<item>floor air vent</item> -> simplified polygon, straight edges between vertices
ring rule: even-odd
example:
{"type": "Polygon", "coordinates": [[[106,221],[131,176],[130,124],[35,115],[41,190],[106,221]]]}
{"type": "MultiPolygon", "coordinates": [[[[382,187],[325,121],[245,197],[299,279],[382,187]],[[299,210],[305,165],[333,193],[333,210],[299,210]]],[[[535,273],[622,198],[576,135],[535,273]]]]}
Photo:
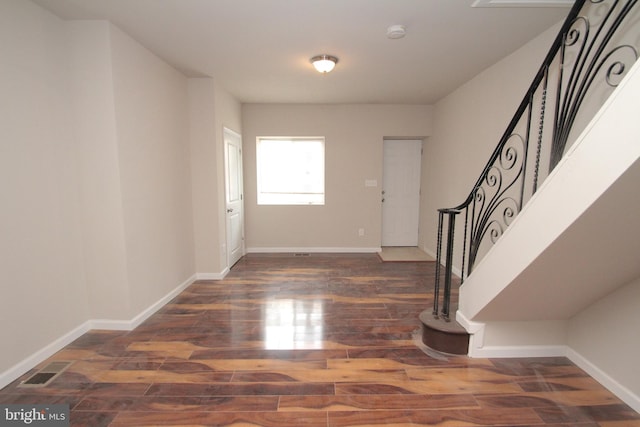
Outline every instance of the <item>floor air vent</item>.
{"type": "Polygon", "coordinates": [[[307,257],[311,255],[308,253],[294,253],[294,257],[307,257]]]}
{"type": "Polygon", "coordinates": [[[38,371],[21,383],[18,387],[44,387],[69,367],[73,363],[69,361],[56,361],[50,363],[38,371]]]}

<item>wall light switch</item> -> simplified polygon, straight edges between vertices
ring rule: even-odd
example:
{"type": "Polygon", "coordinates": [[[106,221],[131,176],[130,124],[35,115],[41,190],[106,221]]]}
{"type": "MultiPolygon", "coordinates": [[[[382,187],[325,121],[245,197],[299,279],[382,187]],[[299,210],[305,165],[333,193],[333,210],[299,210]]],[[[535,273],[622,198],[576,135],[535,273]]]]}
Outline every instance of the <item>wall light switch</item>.
{"type": "Polygon", "coordinates": [[[365,187],[377,187],[377,180],[373,179],[366,179],[365,182],[365,187]]]}

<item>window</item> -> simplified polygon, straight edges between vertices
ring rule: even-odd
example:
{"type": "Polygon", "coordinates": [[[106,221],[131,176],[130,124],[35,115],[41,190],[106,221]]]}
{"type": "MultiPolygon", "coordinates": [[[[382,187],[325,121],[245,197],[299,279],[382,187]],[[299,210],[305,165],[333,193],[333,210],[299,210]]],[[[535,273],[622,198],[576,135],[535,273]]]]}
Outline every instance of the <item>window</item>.
{"type": "Polygon", "coordinates": [[[258,137],[257,142],[257,188],[258,192],[257,201],[258,205],[324,205],[324,137],[285,137],[281,138],[269,137],[258,137]]]}

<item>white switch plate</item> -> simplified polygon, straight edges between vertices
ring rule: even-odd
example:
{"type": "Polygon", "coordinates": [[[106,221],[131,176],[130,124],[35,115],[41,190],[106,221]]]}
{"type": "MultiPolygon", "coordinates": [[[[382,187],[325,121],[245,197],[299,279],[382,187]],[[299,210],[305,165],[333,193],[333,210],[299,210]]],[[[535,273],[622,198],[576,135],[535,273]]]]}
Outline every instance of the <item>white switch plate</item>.
{"type": "Polygon", "coordinates": [[[373,179],[366,179],[365,182],[365,187],[377,187],[377,180],[373,179]]]}

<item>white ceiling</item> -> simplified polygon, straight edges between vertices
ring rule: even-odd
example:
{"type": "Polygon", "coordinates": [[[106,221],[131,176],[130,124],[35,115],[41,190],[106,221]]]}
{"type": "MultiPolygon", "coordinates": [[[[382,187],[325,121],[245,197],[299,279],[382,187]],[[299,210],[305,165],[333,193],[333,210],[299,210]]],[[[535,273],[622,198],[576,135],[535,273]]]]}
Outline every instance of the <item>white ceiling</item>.
{"type": "Polygon", "coordinates": [[[211,76],[243,103],[363,103],[432,104],[489,66],[562,19],[569,12],[567,7],[471,8],[472,0],[32,0],[65,19],[107,19],[188,76],[211,76]],[[323,53],[337,56],[340,62],[332,73],[322,76],[312,68],[308,58],[323,53]],[[392,40],[386,37],[386,28],[394,24],[406,25],[407,35],[404,39],[392,40]]]}

